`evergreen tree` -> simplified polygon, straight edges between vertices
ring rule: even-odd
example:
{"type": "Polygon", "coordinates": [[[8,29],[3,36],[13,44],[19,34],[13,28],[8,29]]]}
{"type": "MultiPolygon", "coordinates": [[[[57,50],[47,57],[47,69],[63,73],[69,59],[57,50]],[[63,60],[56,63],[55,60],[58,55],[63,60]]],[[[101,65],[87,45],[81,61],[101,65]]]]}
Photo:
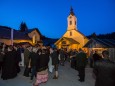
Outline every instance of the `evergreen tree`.
{"type": "Polygon", "coordinates": [[[25,22],[21,22],[20,27],[20,31],[23,32],[27,31],[28,29],[28,28],[25,22]]]}
{"type": "Polygon", "coordinates": [[[97,38],[95,31],[91,36],[93,38],[97,38]]]}
{"type": "Polygon", "coordinates": [[[87,36],[90,40],[90,38],[94,38],[107,39],[115,39],[115,32],[111,32],[113,33],[102,34],[96,35],[96,33],[90,34],[92,35],[87,36]]]}

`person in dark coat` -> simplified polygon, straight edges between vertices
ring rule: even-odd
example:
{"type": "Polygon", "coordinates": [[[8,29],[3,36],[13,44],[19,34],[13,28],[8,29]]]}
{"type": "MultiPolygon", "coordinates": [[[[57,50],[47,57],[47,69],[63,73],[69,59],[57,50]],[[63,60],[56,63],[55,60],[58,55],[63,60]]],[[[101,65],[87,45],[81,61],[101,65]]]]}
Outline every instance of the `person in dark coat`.
{"type": "Polygon", "coordinates": [[[103,57],[103,59],[99,61],[98,61],[95,63],[93,71],[96,76],[95,86],[115,86],[115,63],[109,60],[109,52],[106,50],[105,49],[102,53],[103,57]]]}
{"type": "Polygon", "coordinates": [[[54,79],[58,79],[58,69],[59,61],[58,56],[58,52],[56,48],[54,48],[52,53],[50,55],[52,59],[52,65],[54,65],[55,73],[54,77],[52,78],[54,79]]]}
{"type": "Polygon", "coordinates": [[[4,56],[7,51],[8,46],[3,43],[1,43],[0,48],[0,70],[1,72],[2,68],[4,56]]]}
{"type": "Polygon", "coordinates": [[[93,55],[93,61],[95,65],[95,62],[101,60],[101,57],[97,52],[96,50],[95,53],[93,55]]]}
{"type": "Polygon", "coordinates": [[[46,49],[42,49],[41,51],[41,55],[39,52],[39,59],[38,57],[36,68],[37,68],[37,72],[47,69],[48,69],[49,56],[46,49]]]}
{"type": "Polygon", "coordinates": [[[93,51],[94,53],[93,49],[90,53],[89,58],[89,64],[92,69],[94,64],[93,55],[93,51]]]}
{"type": "Polygon", "coordinates": [[[76,56],[76,66],[78,70],[80,80],[79,78],[80,83],[81,82],[84,82],[85,80],[85,69],[87,62],[87,57],[86,52],[85,54],[81,48],[80,47],[79,52],[76,56]]]}
{"type": "Polygon", "coordinates": [[[5,53],[3,61],[3,65],[1,78],[4,80],[11,79],[17,76],[17,72],[16,63],[16,55],[14,51],[13,52],[13,47],[11,46],[8,47],[8,52],[5,53]]]}
{"type": "Polygon", "coordinates": [[[35,83],[34,82],[33,86],[39,86],[40,83],[44,83],[47,82],[48,78],[48,68],[49,56],[46,49],[42,49],[41,54],[39,50],[39,57],[37,61],[36,69],[37,71],[37,75],[35,83]]]}
{"type": "Polygon", "coordinates": [[[75,48],[73,51],[72,49],[70,54],[71,62],[71,68],[76,69],[77,71],[76,62],[76,56],[78,52],[75,48]]]}
{"type": "Polygon", "coordinates": [[[32,68],[28,68],[29,64],[30,57],[29,59],[30,51],[29,52],[30,46],[28,46],[24,48],[24,64],[25,68],[24,73],[23,75],[27,77],[29,77],[30,69],[32,68]]]}
{"type": "Polygon", "coordinates": [[[30,80],[33,80],[34,76],[36,77],[36,68],[37,62],[39,58],[39,54],[37,52],[37,48],[35,47],[33,47],[32,51],[29,56],[30,60],[31,73],[31,77],[30,80]]]}
{"type": "Polygon", "coordinates": [[[0,71],[1,73],[3,61],[4,55],[4,53],[2,51],[2,46],[0,46],[0,71]]]}
{"type": "Polygon", "coordinates": [[[20,61],[21,57],[20,59],[19,56],[17,55],[19,55],[17,50],[17,46],[13,46],[13,52],[15,53],[16,57],[15,56],[16,60],[16,64],[17,72],[18,74],[21,70],[19,64],[19,63],[21,60],[20,61]]]}
{"type": "Polygon", "coordinates": [[[20,45],[17,45],[17,57],[20,63],[22,61],[21,56],[21,50],[20,45]]]}
{"type": "Polygon", "coordinates": [[[60,49],[59,53],[60,59],[60,63],[63,67],[64,65],[65,54],[64,49],[60,49]]]}

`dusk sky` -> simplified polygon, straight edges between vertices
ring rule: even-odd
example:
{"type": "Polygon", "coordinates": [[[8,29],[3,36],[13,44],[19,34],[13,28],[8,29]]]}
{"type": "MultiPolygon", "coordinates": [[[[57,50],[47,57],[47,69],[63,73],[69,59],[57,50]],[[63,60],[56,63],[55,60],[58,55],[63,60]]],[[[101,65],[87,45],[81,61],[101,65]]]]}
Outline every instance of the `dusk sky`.
{"type": "Polygon", "coordinates": [[[38,28],[42,35],[52,38],[59,38],[63,36],[67,29],[67,18],[70,12],[70,7],[72,6],[76,17],[77,17],[78,30],[86,36],[87,36],[93,33],[94,32],[97,34],[103,34],[108,33],[115,32],[115,0],[0,0],[0,25],[5,26],[7,26],[15,29],[19,29],[20,25],[20,24],[22,21],[26,23],[29,29],[36,28],[38,28]]]}

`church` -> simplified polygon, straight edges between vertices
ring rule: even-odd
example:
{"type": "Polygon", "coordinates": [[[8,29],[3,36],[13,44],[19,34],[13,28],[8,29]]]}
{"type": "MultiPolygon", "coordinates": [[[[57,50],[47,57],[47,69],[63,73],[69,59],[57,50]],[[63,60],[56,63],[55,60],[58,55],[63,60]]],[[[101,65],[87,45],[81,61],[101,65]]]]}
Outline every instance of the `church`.
{"type": "Polygon", "coordinates": [[[63,48],[67,50],[67,51],[71,49],[75,49],[78,50],[79,48],[83,48],[84,45],[88,42],[88,38],[83,34],[79,31],[78,32],[77,23],[77,18],[74,13],[73,10],[73,8],[71,7],[69,16],[67,18],[67,24],[68,22],[67,30],[63,36],[57,41],[56,40],[55,44],[58,49],[63,48]]]}

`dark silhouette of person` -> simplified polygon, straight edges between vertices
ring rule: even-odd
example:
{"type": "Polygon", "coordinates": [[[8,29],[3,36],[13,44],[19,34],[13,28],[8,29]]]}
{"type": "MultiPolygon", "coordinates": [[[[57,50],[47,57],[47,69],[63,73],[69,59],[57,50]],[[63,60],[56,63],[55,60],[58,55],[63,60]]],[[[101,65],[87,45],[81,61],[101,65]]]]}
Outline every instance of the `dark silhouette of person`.
{"type": "Polygon", "coordinates": [[[96,61],[101,60],[102,57],[96,52],[98,51],[95,51],[94,55],[93,53],[93,59],[94,65],[96,61]]]}
{"type": "Polygon", "coordinates": [[[79,52],[76,57],[76,66],[78,70],[80,80],[79,78],[80,83],[81,82],[84,82],[85,80],[85,69],[87,62],[87,57],[86,53],[84,53],[82,49],[79,49],[79,52]]]}
{"type": "Polygon", "coordinates": [[[102,53],[103,59],[98,61],[95,63],[93,71],[96,76],[95,86],[115,86],[115,63],[109,60],[109,52],[106,50],[105,49],[102,53]]]}

